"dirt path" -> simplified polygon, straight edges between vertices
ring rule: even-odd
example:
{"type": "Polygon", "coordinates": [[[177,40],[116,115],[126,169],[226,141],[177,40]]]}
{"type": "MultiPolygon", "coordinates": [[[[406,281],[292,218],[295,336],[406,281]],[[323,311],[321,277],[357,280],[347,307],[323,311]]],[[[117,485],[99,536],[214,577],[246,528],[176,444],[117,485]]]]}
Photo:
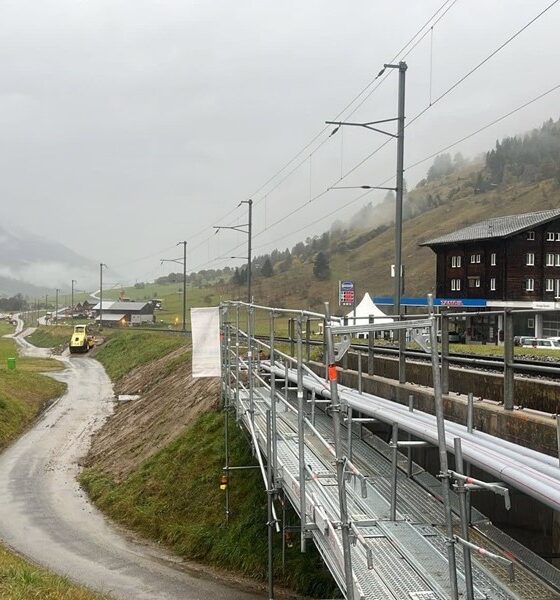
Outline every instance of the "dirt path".
{"type": "MultiPolygon", "coordinates": [[[[247,600],[263,596],[228,586],[205,575],[202,569],[188,571],[177,559],[150,545],[137,543],[110,524],[103,515],[91,505],[76,481],[79,462],[87,453],[92,435],[112,412],[112,390],[110,382],[101,364],[91,358],[62,356],[67,369],[52,376],[68,384],[68,392],[48,409],[35,426],[0,456],[0,536],[5,543],[37,562],[80,583],[118,598],[134,600],[204,600],[208,599],[247,600]]],[[[32,346],[20,336],[15,337],[27,355],[44,356],[46,351],[32,346]]]]}

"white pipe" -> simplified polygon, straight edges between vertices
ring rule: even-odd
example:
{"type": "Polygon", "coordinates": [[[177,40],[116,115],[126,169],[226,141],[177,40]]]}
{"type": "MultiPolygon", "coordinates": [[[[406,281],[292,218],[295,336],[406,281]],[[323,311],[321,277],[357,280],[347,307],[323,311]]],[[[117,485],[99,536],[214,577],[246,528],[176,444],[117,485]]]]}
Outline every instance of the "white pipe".
{"type": "MultiPolygon", "coordinates": [[[[556,510],[560,510],[560,476],[559,469],[551,470],[545,455],[533,451],[528,453],[520,452],[520,446],[498,438],[488,439],[493,436],[479,436],[467,433],[465,428],[447,421],[445,426],[450,428],[446,435],[446,444],[449,451],[453,452],[453,437],[461,437],[464,441],[463,453],[465,460],[537,499],[556,510]]],[[[417,410],[411,413],[404,407],[397,403],[369,394],[360,395],[354,390],[341,386],[341,394],[352,408],[386,422],[397,422],[401,428],[416,436],[433,444],[437,444],[437,433],[435,429],[435,417],[417,410]]],[[[304,385],[327,397],[329,394],[322,384],[309,377],[304,377],[304,385]]],[[[295,376],[289,373],[289,378],[293,380],[295,376]]]]}

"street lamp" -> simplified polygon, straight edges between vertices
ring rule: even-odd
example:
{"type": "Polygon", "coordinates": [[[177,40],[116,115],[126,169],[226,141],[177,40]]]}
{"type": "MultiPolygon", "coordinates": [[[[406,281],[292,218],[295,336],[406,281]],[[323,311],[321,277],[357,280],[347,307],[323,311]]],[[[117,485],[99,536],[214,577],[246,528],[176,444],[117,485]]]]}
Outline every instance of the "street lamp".
{"type": "Polygon", "coordinates": [[[240,201],[238,207],[244,204],[248,204],[248,223],[236,226],[214,226],[216,235],[221,229],[228,229],[238,231],[247,234],[248,238],[247,263],[248,261],[247,284],[247,302],[252,303],[251,282],[251,272],[252,250],[252,213],[253,199],[240,201]]]}
{"type": "Polygon", "coordinates": [[[183,265],[183,308],[182,327],[182,331],[186,333],[186,309],[187,305],[186,284],[186,251],[187,241],[182,241],[177,243],[177,245],[183,245],[183,258],[173,259],[161,259],[161,265],[165,262],[172,262],[183,265]]]}
{"type": "MultiPolygon", "coordinates": [[[[327,124],[337,125],[330,135],[334,135],[342,126],[350,126],[361,127],[397,139],[397,144],[396,188],[388,188],[373,186],[358,186],[362,189],[393,189],[396,193],[395,224],[395,271],[394,310],[395,314],[402,318],[401,304],[402,290],[402,231],[403,209],[404,173],[404,133],[405,111],[405,85],[407,64],[401,61],[397,64],[385,64],[381,74],[388,68],[399,70],[398,98],[398,114],[397,118],[392,118],[360,123],[356,122],[326,121],[327,124]],[[385,123],[393,122],[397,121],[397,134],[373,126],[385,123]]],[[[401,330],[399,334],[399,383],[406,383],[404,350],[406,344],[405,333],[401,330]]]]}

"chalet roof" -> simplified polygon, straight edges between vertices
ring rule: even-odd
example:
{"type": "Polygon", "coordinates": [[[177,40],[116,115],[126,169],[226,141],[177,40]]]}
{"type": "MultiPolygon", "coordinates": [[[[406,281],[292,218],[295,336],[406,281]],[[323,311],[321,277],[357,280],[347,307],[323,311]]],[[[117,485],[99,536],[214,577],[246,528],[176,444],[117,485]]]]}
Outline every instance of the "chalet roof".
{"type": "MultiPolygon", "coordinates": [[[[108,301],[103,300],[103,311],[115,311],[136,312],[141,311],[144,307],[151,303],[145,302],[130,302],[108,301]]],[[[94,308],[94,310],[99,311],[100,307],[100,302],[94,308]]]]}
{"type": "Polygon", "coordinates": [[[497,239],[506,238],[539,225],[541,225],[555,219],[560,218],[560,209],[556,209],[494,218],[482,221],[437,238],[421,243],[420,246],[433,246],[480,240],[497,239]]]}

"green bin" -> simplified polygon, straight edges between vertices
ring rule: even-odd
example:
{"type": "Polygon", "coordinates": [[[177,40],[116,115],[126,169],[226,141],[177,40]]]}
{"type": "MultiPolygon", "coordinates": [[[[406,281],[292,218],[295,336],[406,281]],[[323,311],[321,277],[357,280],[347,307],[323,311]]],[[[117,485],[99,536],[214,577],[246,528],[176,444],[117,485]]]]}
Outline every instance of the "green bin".
{"type": "Polygon", "coordinates": [[[16,368],[16,358],[14,357],[11,357],[7,358],[7,369],[10,370],[15,370],[16,368]]]}

